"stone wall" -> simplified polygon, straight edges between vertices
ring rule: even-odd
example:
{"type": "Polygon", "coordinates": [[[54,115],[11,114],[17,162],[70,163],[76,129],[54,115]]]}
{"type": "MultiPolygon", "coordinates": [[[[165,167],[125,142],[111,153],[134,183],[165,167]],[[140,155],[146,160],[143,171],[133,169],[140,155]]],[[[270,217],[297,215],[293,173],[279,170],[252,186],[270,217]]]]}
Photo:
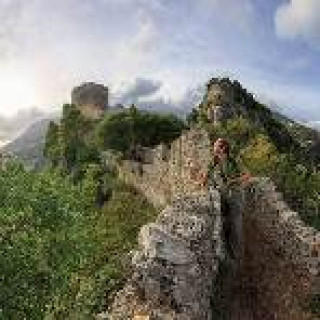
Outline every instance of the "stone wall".
{"type": "Polygon", "coordinates": [[[118,293],[111,310],[109,317],[114,320],[126,319],[191,320],[212,320],[211,309],[213,286],[218,270],[219,262],[223,256],[223,245],[221,239],[222,226],[221,217],[220,194],[216,190],[211,193],[205,192],[198,192],[191,195],[175,199],[172,204],[166,207],[157,218],[156,222],[148,224],[141,229],[139,237],[139,248],[132,259],[133,269],[132,277],[122,291],[118,293]]]}
{"type": "Polygon", "coordinates": [[[163,206],[172,201],[174,197],[181,195],[187,195],[196,191],[200,190],[199,181],[199,173],[206,173],[210,159],[210,141],[206,131],[199,129],[195,129],[187,132],[178,139],[173,142],[169,147],[162,145],[159,146],[145,155],[144,163],[125,161],[119,168],[120,175],[125,181],[134,185],[140,189],[145,194],[149,200],[157,206],[163,206]]]}
{"type": "Polygon", "coordinates": [[[204,320],[211,319],[211,309],[213,286],[218,270],[219,262],[223,257],[222,224],[220,195],[218,191],[214,190],[210,193],[199,186],[199,172],[206,173],[210,159],[210,141],[206,132],[202,130],[191,130],[172,143],[170,147],[161,146],[144,154],[144,164],[133,162],[124,162],[119,169],[122,178],[139,188],[156,206],[164,208],[154,223],[150,223],[141,229],[139,237],[139,249],[134,255],[132,261],[133,274],[125,287],[117,296],[111,309],[110,319],[159,319],[204,320]]]}
{"type": "Polygon", "coordinates": [[[282,195],[277,191],[273,183],[268,179],[255,179],[252,185],[238,193],[234,200],[242,203],[242,242],[243,246],[242,251],[241,266],[238,279],[241,283],[242,291],[251,302],[253,319],[303,320],[313,318],[304,310],[311,295],[320,293],[320,233],[314,229],[305,225],[301,220],[298,213],[292,211],[282,199],[282,195]]]}
{"type": "MultiPolygon", "coordinates": [[[[196,278],[189,268],[198,268],[188,257],[197,253],[191,249],[192,238],[184,239],[180,234],[177,238],[173,229],[180,225],[185,226],[184,233],[188,230],[187,225],[192,221],[196,222],[201,217],[204,229],[198,233],[198,248],[202,248],[196,261],[204,259],[206,268],[217,256],[216,249],[223,247],[231,249],[236,268],[225,290],[231,292],[229,306],[233,319],[264,319],[293,320],[316,319],[318,316],[311,316],[306,310],[308,300],[314,294],[320,294],[320,233],[304,224],[297,213],[292,211],[282,199],[281,195],[270,180],[255,178],[250,186],[230,191],[226,199],[229,203],[227,212],[223,209],[222,216],[213,218],[199,212],[209,211],[210,205],[202,193],[195,172],[206,172],[210,157],[210,142],[205,132],[201,130],[192,130],[173,143],[170,148],[160,146],[151,152],[143,165],[127,162],[119,169],[123,178],[137,187],[157,206],[164,207],[172,202],[174,207],[169,207],[161,213],[156,223],[149,225],[142,229],[140,237],[140,249],[133,262],[135,276],[116,300],[116,309],[121,311],[121,305],[130,300],[131,313],[141,309],[141,314],[150,315],[151,309],[166,315],[158,319],[208,319],[207,291],[203,289],[205,278],[209,286],[216,273],[209,273],[204,268],[196,278]],[[224,220],[224,230],[230,230],[228,235],[223,241],[220,226],[218,246],[214,245],[217,240],[208,236],[211,231],[213,235],[215,222],[224,220]],[[190,201],[198,204],[194,206],[190,205],[188,209],[176,210],[175,197],[187,199],[180,202],[182,209],[190,201]],[[176,313],[178,309],[172,307],[178,300],[181,305],[185,301],[183,317],[178,317],[176,313]],[[192,302],[199,303],[204,313],[194,314],[196,308],[194,304],[190,310],[185,306],[192,302]],[[154,302],[163,300],[167,292],[168,299],[165,310],[154,302]],[[185,277],[176,290],[177,283],[173,281],[185,277]],[[197,290],[206,292],[204,301],[197,290]],[[178,259],[177,269],[173,268],[175,262],[171,259],[178,259]],[[162,280],[166,283],[164,292],[161,288],[162,280]],[[182,260],[186,263],[183,267],[179,264],[182,260]],[[188,290],[188,286],[194,288],[195,292],[188,290]],[[181,295],[185,289],[188,295],[181,295]]],[[[210,204],[214,206],[219,202],[215,200],[210,204]]],[[[138,318],[131,319],[153,319],[152,317],[138,318]]],[[[211,265],[216,271],[216,263],[211,265]]]]}

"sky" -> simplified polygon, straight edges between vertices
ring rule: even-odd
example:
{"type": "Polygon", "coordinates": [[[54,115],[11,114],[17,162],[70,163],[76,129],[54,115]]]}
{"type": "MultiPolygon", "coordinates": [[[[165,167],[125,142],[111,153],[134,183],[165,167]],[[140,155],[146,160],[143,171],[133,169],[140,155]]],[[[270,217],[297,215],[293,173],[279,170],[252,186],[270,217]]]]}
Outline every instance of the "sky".
{"type": "Polygon", "coordinates": [[[194,101],[195,94],[212,76],[228,76],[239,81],[264,102],[278,105],[281,111],[303,121],[320,121],[320,0],[314,0],[45,0],[0,0],[0,116],[13,116],[20,110],[37,107],[46,112],[51,112],[70,100],[70,90],[84,81],[95,81],[109,86],[113,104],[119,101],[155,104],[180,108],[189,108],[194,101]]]}

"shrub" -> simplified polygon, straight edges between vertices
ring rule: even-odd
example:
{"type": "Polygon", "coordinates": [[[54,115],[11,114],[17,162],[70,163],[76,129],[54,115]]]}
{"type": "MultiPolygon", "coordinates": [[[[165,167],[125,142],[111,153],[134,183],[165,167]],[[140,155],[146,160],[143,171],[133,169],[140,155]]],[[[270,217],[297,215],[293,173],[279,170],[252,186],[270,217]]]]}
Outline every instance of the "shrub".
{"type": "Polygon", "coordinates": [[[112,186],[112,194],[110,199],[101,210],[96,207],[94,201],[97,187],[95,177],[99,168],[93,166],[89,167],[81,184],[75,185],[68,178],[53,170],[41,172],[26,172],[21,165],[11,164],[6,170],[0,171],[0,268],[1,272],[0,319],[92,319],[95,313],[101,311],[110,297],[123,283],[126,274],[125,261],[128,253],[134,246],[139,228],[157,213],[135,189],[127,187],[109,177],[105,177],[112,186]]]}
{"type": "Polygon", "coordinates": [[[98,126],[96,132],[98,144],[101,149],[111,149],[120,152],[125,155],[135,146],[138,145],[146,147],[152,147],[162,143],[169,143],[180,136],[181,132],[186,127],[182,120],[173,115],[165,115],[146,112],[137,110],[134,106],[130,109],[116,114],[107,114],[100,124],[98,126]]]}

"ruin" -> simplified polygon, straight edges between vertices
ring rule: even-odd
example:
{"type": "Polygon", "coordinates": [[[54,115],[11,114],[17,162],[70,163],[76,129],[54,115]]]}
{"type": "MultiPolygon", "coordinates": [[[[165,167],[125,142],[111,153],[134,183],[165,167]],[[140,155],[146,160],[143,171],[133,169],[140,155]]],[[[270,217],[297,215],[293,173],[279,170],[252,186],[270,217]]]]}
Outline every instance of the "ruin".
{"type": "Polygon", "coordinates": [[[218,276],[219,265],[223,266],[227,261],[233,269],[227,288],[230,301],[229,310],[231,319],[269,319],[294,320],[315,319],[303,308],[312,295],[320,293],[320,233],[302,223],[298,213],[291,210],[270,180],[265,178],[254,178],[251,185],[230,191],[228,199],[230,206],[230,213],[221,211],[220,193],[216,190],[211,193],[201,188],[192,175],[194,168],[205,171],[210,160],[209,145],[209,138],[203,129],[194,129],[184,134],[168,147],[161,146],[153,150],[153,158],[136,171],[136,163],[126,161],[119,169],[122,178],[134,185],[144,193],[150,201],[163,210],[156,221],[142,228],[139,240],[139,247],[133,258],[133,275],[123,290],[119,292],[110,311],[110,319],[212,319],[212,305],[208,303],[209,299],[214,305],[215,297],[212,283],[218,276]],[[231,219],[231,232],[226,239],[222,231],[227,213],[231,219]],[[231,258],[225,243],[230,243],[236,254],[231,258]]]}
{"type": "Polygon", "coordinates": [[[80,110],[84,116],[94,119],[98,119],[102,117],[105,112],[108,108],[109,104],[109,91],[107,87],[103,85],[94,83],[92,82],[88,82],[76,87],[72,90],[71,97],[71,103],[77,106],[80,110]]]}

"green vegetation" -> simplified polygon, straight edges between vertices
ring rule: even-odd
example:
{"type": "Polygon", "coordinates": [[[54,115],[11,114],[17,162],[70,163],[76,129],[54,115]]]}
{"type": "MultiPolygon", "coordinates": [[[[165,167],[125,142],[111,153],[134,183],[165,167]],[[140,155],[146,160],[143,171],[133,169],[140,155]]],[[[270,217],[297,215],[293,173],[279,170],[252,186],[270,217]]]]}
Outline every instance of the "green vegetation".
{"type": "Polygon", "coordinates": [[[61,123],[50,122],[43,151],[50,165],[40,171],[28,171],[21,165],[14,163],[8,163],[0,173],[0,262],[1,275],[0,319],[92,319],[94,315],[106,309],[115,292],[123,286],[128,271],[129,253],[135,247],[138,232],[141,226],[154,218],[157,212],[134,188],[123,185],[118,179],[115,167],[103,160],[103,154],[107,153],[112,158],[118,160],[127,155],[136,146],[152,146],[161,142],[166,143],[179,136],[185,124],[174,116],[153,114],[139,111],[135,108],[116,114],[108,114],[100,122],[86,119],[74,105],[64,105],[61,123]]]}
{"type": "Polygon", "coordinates": [[[275,113],[265,106],[255,100],[253,96],[244,89],[239,82],[226,79],[214,79],[208,83],[218,83],[232,88],[234,101],[233,110],[238,116],[224,121],[218,125],[214,125],[208,121],[205,111],[207,106],[205,100],[200,104],[198,112],[193,110],[187,119],[191,124],[199,122],[207,130],[213,140],[221,137],[230,141],[232,157],[236,159],[240,170],[258,176],[270,177],[284,195],[285,199],[293,209],[299,212],[302,219],[310,225],[320,230],[320,157],[319,153],[320,147],[320,135],[315,131],[294,123],[280,114],[275,113]]]}
{"type": "Polygon", "coordinates": [[[130,157],[135,148],[139,146],[146,147],[152,147],[162,143],[169,143],[181,135],[182,130],[186,128],[184,122],[175,116],[152,113],[144,111],[140,111],[134,106],[124,111],[117,113],[107,113],[103,119],[99,122],[93,121],[85,118],[75,106],[71,105],[64,105],[62,119],[60,124],[50,123],[45,142],[44,153],[53,167],[58,167],[68,174],[72,174],[76,181],[82,178],[87,165],[91,163],[100,164],[100,155],[102,151],[109,150],[119,152],[125,157],[130,157]]]}
{"type": "Polygon", "coordinates": [[[169,143],[181,135],[182,130],[186,128],[184,122],[173,115],[165,115],[146,112],[137,110],[133,105],[129,110],[114,114],[107,114],[97,128],[97,138],[98,144],[101,149],[109,149],[118,151],[127,156],[135,146],[153,147],[161,143],[169,143]]]}
{"type": "MultiPolygon", "coordinates": [[[[287,143],[281,144],[277,136],[270,134],[271,129],[259,126],[250,120],[239,117],[227,121],[219,126],[205,125],[213,140],[219,137],[227,138],[231,145],[232,156],[236,159],[242,172],[249,172],[254,175],[270,177],[276,184],[279,189],[284,195],[285,199],[293,209],[298,211],[301,217],[305,222],[319,230],[320,230],[320,174],[319,167],[302,158],[302,151],[297,147],[293,150],[287,143]]],[[[284,128],[281,132],[287,132],[284,128]]],[[[282,133],[282,137],[287,136],[282,133]]],[[[282,141],[287,141],[288,137],[282,141]]]]}
{"type": "MultiPolygon", "coordinates": [[[[154,218],[157,211],[133,188],[125,185],[118,180],[114,162],[133,157],[138,147],[152,147],[162,143],[169,143],[178,137],[186,127],[185,123],[172,115],[162,115],[140,111],[134,107],[118,113],[107,113],[101,121],[86,119],[74,105],[64,105],[61,123],[50,122],[43,151],[50,165],[40,171],[28,171],[18,164],[10,163],[0,170],[0,261],[1,279],[0,302],[0,319],[42,319],[49,320],[72,319],[93,319],[94,315],[106,309],[116,291],[123,286],[128,272],[129,252],[136,247],[137,233],[141,226],[154,218]]],[[[283,125],[272,117],[270,112],[263,105],[257,104],[250,95],[247,103],[253,107],[247,118],[239,117],[214,127],[194,110],[188,119],[189,126],[201,120],[213,139],[224,137],[230,141],[232,153],[242,172],[272,177],[292,207],[300,212],[303,219],[320,230],[320,218],[318,214],[320,207],[320,175],[318,166],[306,159],[299,140],[283,125]]],[[[236,96],[237,101],[245,101],[245,94],[236,96]]],[[[222,296],[221,305],[226,302],[222,296]]]]}
{"type": "Polygon", "coordinates": [[[44,148],[44,154],[51,163],[52,167],[58,168],[67,174],[71,174],[74,180],[77,181],[82,178],[88,164],[96,163],[97,165],[100,161],[99,156],[99,152],[95,144],[94,135],[95,122],[85,118],[75,106],[71,105],[64,105],[61,123],[59,124],[52,122],[49,125],[44,148]]]}
{"type": "Polygon", "coordinates": [[[95,167],[86,173],[81,184],[76,185],[56,171],[28,172],[20,165],[12,164],[6,170],[0,171],[0,254],[1,284],[0,301],[0,319],[92,319],[94,314],[105,308],[109,298],[123,283],[126,273],[127,253],[135,247],[137,234],[140,227],[155,216],[155,210],[133,189],[122,185],[110,174],[106,177],[112,186],[112,195],[100,210],[94,203],[97,185],[93,179],[95,167]]]}

